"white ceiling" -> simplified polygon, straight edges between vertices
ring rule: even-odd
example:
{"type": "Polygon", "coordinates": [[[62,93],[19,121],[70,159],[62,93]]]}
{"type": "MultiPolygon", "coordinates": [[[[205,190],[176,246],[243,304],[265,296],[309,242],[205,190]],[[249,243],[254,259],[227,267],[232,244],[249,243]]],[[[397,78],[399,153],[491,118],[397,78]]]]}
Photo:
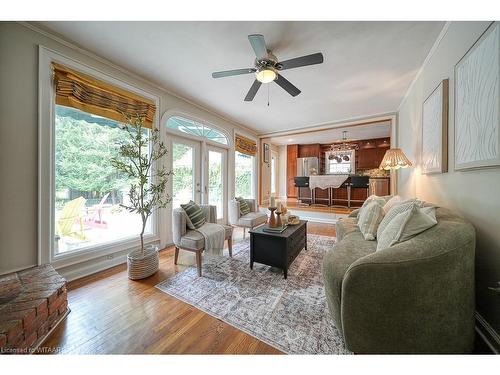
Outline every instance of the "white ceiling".
{"type": "Polygon", "coordinates": [[[96,22],[43,22],[39,25],[86,49],[230,119],[254,129],[260,134],[328,123],[353,118],[396,111],[401,100],[441,30],[444,22],[224,22],[96,22]],[[261,87],[253,102],[243,102],[254,78],[251,74],[217,79],[210,78],[213,71],[252,67],[255,56],[246,36],[255,33],[263,34],[269,47],[280,61],[317,52],[323,52],[324,64],[283,71],[283,76],[303,91],[295,99],[274,83],[261,87]],[[270,91],[270,107],[267,106],[267,87],[270,91]]]}
{"type": "Polygon", "coordinates": [[[355,126],[334,128],[320,131],[309,131],[304,133],[271,137],[269,141],[273,144],[281,145],[292,144],[312,144],[317,143],[326,144],[341,141],[343,135],[342,133],[345,129],[347,132],[346,136],[348,140],[355,141],[355,140],[372,139],[390,137],[391,129],[390,121],[384,121],[379,123],[359,125],[355,126]]]}

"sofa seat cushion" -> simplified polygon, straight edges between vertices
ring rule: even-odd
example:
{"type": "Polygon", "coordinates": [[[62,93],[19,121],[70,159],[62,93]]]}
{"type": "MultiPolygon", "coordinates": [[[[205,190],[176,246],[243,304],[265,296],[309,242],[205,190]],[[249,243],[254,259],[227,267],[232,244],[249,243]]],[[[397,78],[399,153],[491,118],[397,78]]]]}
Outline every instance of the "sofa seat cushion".
{"type": "MultiPolygon", "coordinates": [[[[203,235],[199,232],[195,230],[188,230],[185,235],[181,237],[180,246],[181,248],[195,250],[199,250],[204,248],[205,242],[203,235]]],[[[225,240],[232,236],[233,231],[233,227],[225,225],[223,225],[225,230],[225,240]]]]}
{"type": "Polygon", "coordinates": [[[181,237],[180,246],[182,248],[194,250],[199,250],[205,247],[204,246],[205,241],[203,235],[199,232],[195,230],[189,230],[181,237]]]}
{"type": "Polygon", "coordinates": [[[261,224],[265,223],[267,220],[267,216],[265,213],[259,212],[251,212],[241,217],[240,217],[237,223],[238,226],[252,228],[261,224]]]}
{"type": "Polygon", "coordinates": [[[324,277],[327,300],[330,310],[333,314],[334,323],[339,330],[342,331],[341,314],[341,304],[342,284],[344,276],[350,265],[359,259],[376,251],[377,241],[365,241],[362,234],[359,230],[356,232],[351,232],[345,240],[337,243],[334,248],[325,254],[323,262],[323,279],[324,277]]]}
{"type": "Polygon", "coordinates": [[[337,242],[341,241],[344,237],[352,233],[360,233],[360,230],[357,223],[357,218],[353,217],[345,217],[347,218],[342,218],[337,221],[336,224],[336,234],[337,242]]]}

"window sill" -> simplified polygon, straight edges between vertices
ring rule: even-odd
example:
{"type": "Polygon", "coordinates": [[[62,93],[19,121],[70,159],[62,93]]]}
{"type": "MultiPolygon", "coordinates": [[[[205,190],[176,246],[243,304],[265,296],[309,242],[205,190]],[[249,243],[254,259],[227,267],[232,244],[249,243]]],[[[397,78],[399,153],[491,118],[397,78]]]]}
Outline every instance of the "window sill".
{"type": "MultiPolygon", "coordinates": [[[[56,256],[52,256],[50,264],[51,263],[55,269],[74,265],[120,252],[140,247],[140,239],[138,238],[124,240],[110,244],[103,245],[89,249],[73,252],[66,254],[61,254],[56,256]]],[[[145,245],[157,242],[160,240],[159,236],[151,234],[144,237],[145,245]]]]}

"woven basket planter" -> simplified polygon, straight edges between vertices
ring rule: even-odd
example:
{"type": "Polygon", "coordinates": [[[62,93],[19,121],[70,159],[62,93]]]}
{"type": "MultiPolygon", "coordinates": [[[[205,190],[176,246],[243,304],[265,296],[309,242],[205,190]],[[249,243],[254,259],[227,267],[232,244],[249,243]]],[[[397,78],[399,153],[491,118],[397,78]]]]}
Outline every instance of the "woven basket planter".
{"type": "Polygon", "coordinates": [[[146,278],[152,275],[158,271],[159,267],[159,257],[158,250],[157,246],[146,246],[143,254],[140,249],[133,251],[127,255],[127,261],[128,275],[129,279],[136,280],[146,278]]]}

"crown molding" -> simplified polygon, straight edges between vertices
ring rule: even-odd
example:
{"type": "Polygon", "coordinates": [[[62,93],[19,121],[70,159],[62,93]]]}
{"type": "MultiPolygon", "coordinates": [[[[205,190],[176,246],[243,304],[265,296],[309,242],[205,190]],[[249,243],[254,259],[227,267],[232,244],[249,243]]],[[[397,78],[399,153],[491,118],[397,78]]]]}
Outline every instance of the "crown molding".
{"type": "Polygon", "coordinates": [[[446,21],[440,33],[436,39],[434,43],[417,73],[414,78],[410,84],[397,109],[398,113],[409,95],[413,87],[432,57],[439,46],[442,40],[446,34],[451,24],[451,21],[446,21]]]}
{"type": "Polygon", "coordinates": [[[25,21],[17,21],[17,23],[31,30],[55,41],[75,51],[93,59],[105,65],[142,82],[149,85],[154,88],[172,96],[208,113],[217,117],[222,120],[226,121],[235,126],[245,130],[256,136],[258,135],[257,131],[232,119],[226,117],[215,111],[182,96],[157,83],[150,80],[138,74],[124,68],[102,57],[82,48],[75,44],[64,39],[59,36],[30,23],[25,21]]]}
{"type": "Polygon", "coordinates": [[[433,45],[416,75],[410,84],[396,111],[384,113],[360,116],[328,122],[314,124],[306,127],[295,128],[287,131],[279,131],[264,133],[258,133],[258,131],[240,123],[194,101],[186,98],[155,82],[151,81],[140,75],[126,69],[75,44],[66,40],[61,37],[28,22],[22,21],[18,21],[18,23],[31,30],[47,37],[73,50],[121,72],[146,84],[187,103],[235,126],[238,127],[259,138],[292,134],[302,132],[305,130],[320,130],[323,128],[339,127],[339,124],[347,125],[351,122],[363,121],[370,118],[394,116],[399,111],[419,77],[446,34],[451,22],[447,21],[444,26],[433,45]]]}
{"type": "Polygon", "coordinates": [[[312,125],[306,127],[296,128],[289,130],[271,132],[258,134],[259,139],[266,138],[289,135],[305,133],[305,132],[327,130],[334,128],[349,126],[361,125],[365,123],[369,123],[386,121],[395,120],[397,113],[395,112],[383,113],[370,115],[347,118],[336,121],[320,123],[312,125]]]}

